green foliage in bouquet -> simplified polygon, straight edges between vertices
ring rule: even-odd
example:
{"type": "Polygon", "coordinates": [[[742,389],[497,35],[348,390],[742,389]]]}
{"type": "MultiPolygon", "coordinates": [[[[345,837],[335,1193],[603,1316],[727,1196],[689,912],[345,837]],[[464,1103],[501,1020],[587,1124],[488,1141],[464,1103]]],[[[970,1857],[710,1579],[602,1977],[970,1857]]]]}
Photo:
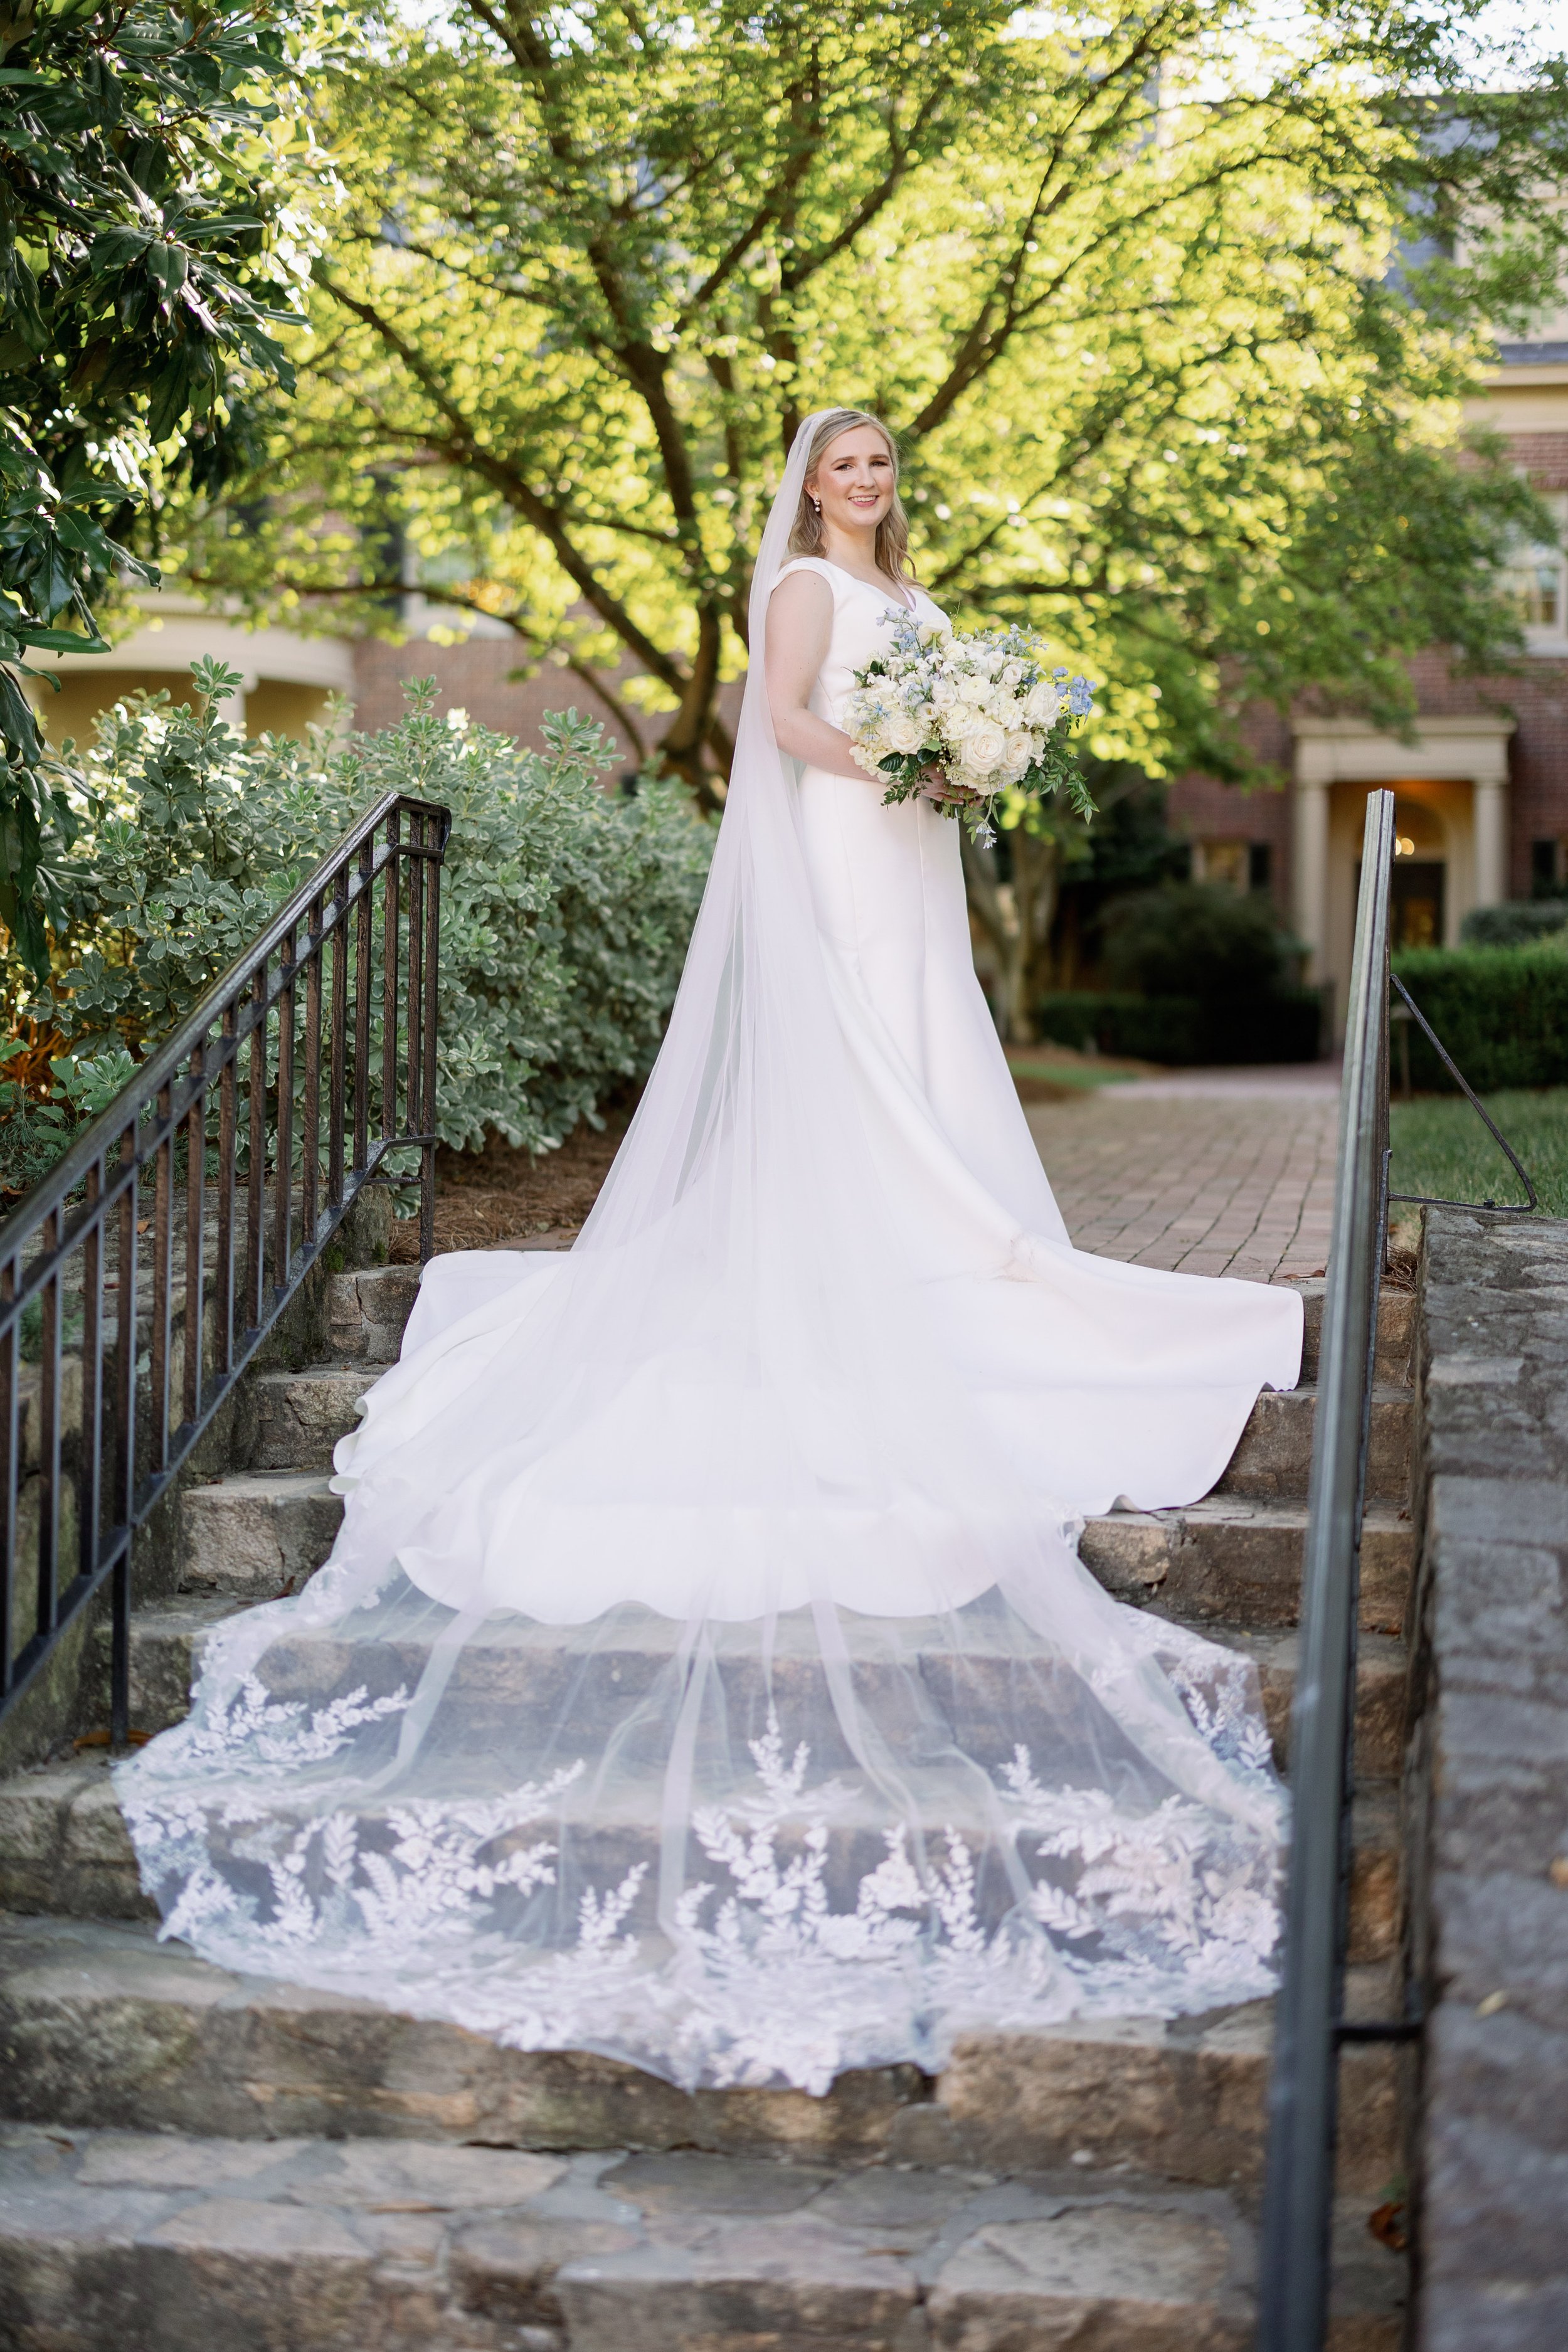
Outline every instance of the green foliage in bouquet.
{"type": "Polygon", "coordinates": [[[1005,630],[966,635],[893,615],[889,649],[858,671],[846,715],[847,730],[868,774],[890,778],[883,804],[897,803],[931,789],[931,770],[940,768],[953,796],[942,803],[947,814],[963,814],[974,839],[992,841],[997,815],[1016,825],[1021,808],[1063,794],[1076,814],[1088,819],[1096,806],[1070,745],[1074,727],[1094,710],[1089,681],[1047,667],[1045,649],[1036,634],[1016,624],[1005,630]]]}

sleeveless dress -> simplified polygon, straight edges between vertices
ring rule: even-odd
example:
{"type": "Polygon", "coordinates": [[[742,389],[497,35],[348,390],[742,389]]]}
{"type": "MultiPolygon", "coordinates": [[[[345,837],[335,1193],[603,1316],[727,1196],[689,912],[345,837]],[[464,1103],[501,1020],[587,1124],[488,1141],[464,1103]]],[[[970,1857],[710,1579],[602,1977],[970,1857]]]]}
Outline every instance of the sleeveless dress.
{"type": "MultiPolygon", "coordinates": [[[[1289,1390],[1299,1377],[1303,1307],[1293,1290],[1140,1267],[1072,1250],[973,968],[958,823],[922,796],[887,807],[875,782],[807,768],[799,780],[804,839],[816,918],[845,1034],[849,1041],[889,1203],[910,1256],[942,1305],[944,1328],[993,1424],[1012,1432],[1015,1457],[1032,1486],[1079,1516],[1103,1512],[1121,1498],[1143,1509],[1184,1504],[1207,1492],[1224,1471],[1261,1385],[1289,1390]],[[994,1278],[998,1248],[1014,1280],[994,1278]]],[[[822,559],[798,559],[779,574],[808,570],[826,581],[835,599],[832,640],[809,707],[837,727],[855,677],[883,645],[897,600],[822,559]]],[[[917,618],[941,622],[941,608],[917,590],[917,618]]]]}
{"type": "MultiPolygon", "coordinates": [[[[939,2069],[958,2032],[1208,2009],[1271,1990],[1284,1806],[1249,1662],[1180,1625],[1112,1601],[1075,1555],[1084,1514],[1189,1503],[1218,1478],[1260,1388],[1298,1378],[1303,1309],[1295,1292],[1120,1265],[1070,1246],[972,966],[957,823],[921,799],[886,808],[874,780],[786,770],[749,688],[751,815],[723,829],[664,1054],[595,1212],[572,1251],[452,1254],[427,1265],[402,1350],[335,1455],[346,1516],[332,1558],[298,1597],[244,1612],[207,1638],[189,1718],[116,1769],[116,1789],[164,1927],[210,1960],[452,2021],[521,2050],[588,2049],[687,2084],[827,2087],[841,2070],[904,2061],[939,2069]]],[[[896,598],[809,558],[834,594],[834,629],[811,707],[833,723],[896,598]]],[[[752,662],[765,643],[766,582],[752,604],[752,662]]],[[[795,458],[769,535],[799,489],[795,458]]]]}

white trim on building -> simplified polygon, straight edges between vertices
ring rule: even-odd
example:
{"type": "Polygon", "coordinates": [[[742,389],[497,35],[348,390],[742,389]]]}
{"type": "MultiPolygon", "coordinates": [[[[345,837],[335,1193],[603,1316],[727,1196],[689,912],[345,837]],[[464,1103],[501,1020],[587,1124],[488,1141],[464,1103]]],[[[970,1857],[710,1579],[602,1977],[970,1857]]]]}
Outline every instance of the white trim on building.
{"type": "Polygon", "coordinates": [[[1442,868],[1442,944],[1457,944],[1465,914],[1507,898],[1509,868],[1509,741],[1517,723],[1510,715],[1500,713],[1423,719],[1408,741],[1352,719],[1301,719],[1295,723],[1292,877],[1294,927],[1310,951],[1309,977],[1334,983],[1336,1002],[1342,1008],[1349,974],[1355,872],[1366,793],[1390,785],[1412,814],[1412,850],[1425,860],[1442,868]]]}

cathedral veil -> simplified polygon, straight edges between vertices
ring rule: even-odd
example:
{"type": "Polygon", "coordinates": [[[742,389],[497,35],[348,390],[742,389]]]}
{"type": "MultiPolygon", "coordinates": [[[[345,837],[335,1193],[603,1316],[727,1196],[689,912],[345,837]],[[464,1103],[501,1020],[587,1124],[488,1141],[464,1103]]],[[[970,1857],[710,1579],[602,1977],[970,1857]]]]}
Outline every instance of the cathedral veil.
{"type": "MultiPolygon", "coordinates": [[[[1073,2015],[1200,2010],[1269,1990],[1282,1805],[1248,1664],[1174,1625],[1113,1603],[1077,1559],[1075,1510],[1043,1493],[947,1340],[946,1286],[1035,1283],[1061,1244],[1031,1236],[979,1190],[956,1261],[911,1257],[910,1203],[888,1186],[816,920],[793,766],[777,747],[763,678],[769,615],[818,417],[800,425],[762,543],[751,596],[751,666],[713,865],[664,1046],[599,1202],[570,1253],[475,1254],[432,1263],[403,1349],[337,1454],[345,1521],[331,1559],[298,1598],[247,1611],[209,1636],[190,1718],[117,1769],[116,1786],[166,1929],[224,1966],[357,1992],[530,2049],[589,2048],[688,2084],[792,2084],[820,2093],[843,2068],[905,2060],[937,2067],[959,2030],[1016,2028],[1073,2015]]],[[[1083,1382],[1114,1397],[1119,1335],[1081,1342],[1083,1382]]]]}

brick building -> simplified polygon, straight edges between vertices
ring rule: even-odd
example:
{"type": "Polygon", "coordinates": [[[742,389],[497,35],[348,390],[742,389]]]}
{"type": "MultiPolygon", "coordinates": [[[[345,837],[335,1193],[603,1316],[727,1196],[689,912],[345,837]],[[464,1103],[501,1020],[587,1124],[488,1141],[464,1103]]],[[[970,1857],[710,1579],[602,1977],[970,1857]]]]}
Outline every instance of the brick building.
{"type": "MultiPolygon", "coordinates": [[[[1398,840],[1393,912],[1397,944],[1456,944],[1463,917],[1474,908],[1568,885],[1568,559],[1560,546],[1521,551],[1514,576],[1525,620],[1528,650],[1521,673],[1491,681],[1453,678],[1437,655],[1424,656],[1412,666],[1419,709],[1415,740],[1406,743],[1356,720],[1258,716],[1252,739],[1258,751],[1290,778],[1283,793],[1247,793],[1196,775],[1181,779],[1170,796],[1171,824],[1192,842],[1194,873],[1244,887],[1267,886],[1311,952],[1310,976],[1332,982],[1341,1004],[1349,970],[1356,875],[1366,792],[1391,785],[1395,789],[1398,840]]],[[[1536,342],[1506,345],[1471,415],[1505,435],[1519,465],[1568,525],[1568,311],[1536,342]]]]}
{"type": "MultiPolygon", "coordinates": [[[[1469,909],[1568,881],[1568,570],[1560,547],[1523,551],[1515,575],[1528,625],[1524,672],[1491,682],[1452,679],[1436,655],[1414,665],[1420,712],[1414,741],[1406,743],[1352,719],[1256,718],[1256,748],[1291,780],[1284,792],[1247,793],[1196,775],[1182,779],[1171,793],[1171,824],[1191,841],[1195,876],[1269,890],[1310,951],[1310,976],[1331,982],[1342,1004],[1349,964],[1356,865],[1366,791],[1393,783],[1399,798],[1394,928],[1400,943],[1454,942],[1469,909]]],[[[63,693],[41,698],[50,734],[87,733],[93,713],[135,686],[184,688],[190,662],[203,652],[222,656],[243,674],[242,714],[248,730],[302,732],[335,692],[349,698],[360,728],[381,728],[400,714],[403,679],[435,675],[441,709],[463,706],[480,723],[531,740],[545,712],[574,703],[604,719],[628,768],[637,762],[624,731],[580,679],[548,665],[531,679],[514,678],[520,644],[502,624],[478,621],[459,643],[443,642],[455,617],[410,594],[403,644],[310,637],[276,627],[250,632],[174,596],[150,600],[145,625],[118,646],[111,660],[64,657],[63,693]]],[[[1568,523],[1568,310],[1534,343],[1505,345],[1474,413],[1507,436],[1521,465],[1568,523]]],[[[659,722],[638,720],[647,740],[657,740],[659,722]]]]}

